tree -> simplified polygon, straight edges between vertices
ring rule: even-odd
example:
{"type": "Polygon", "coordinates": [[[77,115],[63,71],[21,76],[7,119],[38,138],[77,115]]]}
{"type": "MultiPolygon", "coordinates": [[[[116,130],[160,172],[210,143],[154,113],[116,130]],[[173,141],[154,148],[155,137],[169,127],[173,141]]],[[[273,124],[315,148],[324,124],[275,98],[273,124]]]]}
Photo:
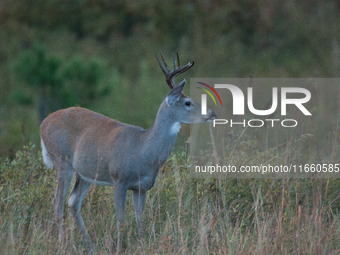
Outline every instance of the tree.
{"type": "Polygon", "coordinates": [[[33,100],[34,95],[38,95],[38,109],[40,123],[50,113],[59,109],[77,105],[87,107],[92,103],[109,93],[110,88],[107,84],[104,88],[100,87],[100,82],[102,81],[105,68],[101,61],[93,59],[86,63],[81,57],[76,56],[67,62],[60,57],[46,54],[46,49],[41,45],[35,45],[33,49],[22,52],[14,62],[14,73],[18,80],[23,81],[31,95],[21,88],[17,88],[13,93],[13,97],[20,105],[29,105],[33,100]]]}

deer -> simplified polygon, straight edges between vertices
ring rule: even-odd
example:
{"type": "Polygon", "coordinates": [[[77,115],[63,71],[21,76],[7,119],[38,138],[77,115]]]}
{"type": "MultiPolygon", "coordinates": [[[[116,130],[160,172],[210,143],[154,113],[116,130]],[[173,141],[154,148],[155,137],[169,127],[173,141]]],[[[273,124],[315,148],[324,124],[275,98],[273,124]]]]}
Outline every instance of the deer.
{"type": "Polygon", "coordinates": [[[159,107],[155,120],[149,129],[145,130],[140,127],[123,123],[87,109],[79,107],[73,107],[56,111],[45,118],[42,123],[40,129],[41,144],[43,161],[47,168],[54,168],[57,174],[57,186],[53,200],[54,216],[57,224],[60,242],[65,242],[65,235],[63,227],[63,215],[64,205],[70,183],[75,173],[75,182],[68,199],[68,205],[77,224],[80,229],[82,240],[86,242],[89,250],[93,252],[94,246],[85,226],[81,213],[82,202],[90,189],[91,185],[108,185],[114,187],[114,198],[117,222],[118,238],[116,247],[118,254],[122,249],[123,227],[125,220],[125,208],[127,191],[131,189],[139,237],[141,238],[142,216],[145,202],[146,192],[154,186],[159,170],[168,158],[173,148],[182,124],[189,124],[211,122],[217,117],[216,113],[208,108],[205,115],[201,115],[201,104],[184,94],[183,88],[186,83],[185,79],[178,84],[174,82],[175,77],[191,68],[195,62],[190,62],[186,65],[181,67],[177,52],[177,66],[175,54],[173,54],[174,70],[170,69],[162,53],[160,53],[164,66],[156,54],[156,58],[164,74],[170,90],[159,107]]]}

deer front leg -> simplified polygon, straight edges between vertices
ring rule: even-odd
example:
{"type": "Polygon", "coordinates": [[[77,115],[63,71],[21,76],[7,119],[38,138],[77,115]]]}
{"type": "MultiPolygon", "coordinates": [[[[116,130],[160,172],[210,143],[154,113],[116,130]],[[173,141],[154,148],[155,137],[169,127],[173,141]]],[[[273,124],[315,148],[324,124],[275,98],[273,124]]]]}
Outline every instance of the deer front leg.
{"type": "Polygon", "coordinates": [[[127,189],[126,186],[121,183],[119,183],[115,185],[115,194],[114,194],[116,210],[117,222],[118,235],[117,248],[117,253],[121,252],[122,247],[123,229],[125,221],[125,205],[127,189]]]}
{"type": "MultiPolygon", "coordinates": [[[[138,226],[139,241],[142,248],[143,246],[143,235],[141,230],[142,228],[142,215],[144,207],[145,201],[146,192],[139,191],[133,190],[133,197],[134,207],[136,216],[137,228],[138,226]]],[[[143,254],[142,252],[141,254],[143,254]]]]}
{"type": "Polygon", "coordinates": [[[144,207],[145,201],[146,192],[138,191],[133,190],[133,199],[135,212],[136,216],[136,220],[138,229],[138,233],[141,238],[142,238],[142,234],[141,230],[142,226],[142,215],[144,207]]]}

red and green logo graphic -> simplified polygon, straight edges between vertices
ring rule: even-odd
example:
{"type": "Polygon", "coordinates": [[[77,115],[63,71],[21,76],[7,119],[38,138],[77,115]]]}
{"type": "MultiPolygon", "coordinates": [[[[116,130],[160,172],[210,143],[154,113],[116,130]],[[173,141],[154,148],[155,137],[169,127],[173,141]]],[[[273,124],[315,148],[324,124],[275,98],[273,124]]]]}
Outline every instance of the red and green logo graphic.
{"type": "MultiPolygon", "coordinates": [[[[210,89],[210,90],[214,92],[214,93],[217,97],[222,107],[222,102],[220,97],[216,90],[211,86],[207,84],[200,82],[196,82],[198,83],[205,86],[210,89]]],[[[206,89],[198,87],[197,88],[202,90],[206,92],[213,100],[215,104],[215,106],[217,105],[216,101],[212,94],[211,93],[211,92],[206,89]]]]}
{"type": "MultiPolygon", "coordinates": [[[[208,90],[204,88],[198,87],[196,88],[203,90],[204,92],[208,93],[206,94],[202,94],[201,97],[201,113],[202,115],[206,115],[207,113],[207,95],[208,94],[212,99],[214,102],[216,107],[217,105],[216,101],[212,93],[208,90]]],[[[205,83],[200,82],[196,82],[206,87],[212,91],[217,97],[222,107],[222,102],[220,97],[216,90],[211,86],[205,83]]]]}

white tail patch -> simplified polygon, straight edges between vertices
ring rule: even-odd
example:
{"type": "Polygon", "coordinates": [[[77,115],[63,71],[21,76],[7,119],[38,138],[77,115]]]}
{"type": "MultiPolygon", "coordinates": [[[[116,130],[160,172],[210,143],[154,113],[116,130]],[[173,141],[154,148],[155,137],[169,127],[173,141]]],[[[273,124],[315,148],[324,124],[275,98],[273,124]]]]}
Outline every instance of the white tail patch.
{"type": "Polygon", "coordinates": [[[46,168],[53,168],[53,164],[48,153],[44,143],[42,139],[41,138],[41,142],[42,152],[43,160],[44,164],[48,167],[46,168]]]}

